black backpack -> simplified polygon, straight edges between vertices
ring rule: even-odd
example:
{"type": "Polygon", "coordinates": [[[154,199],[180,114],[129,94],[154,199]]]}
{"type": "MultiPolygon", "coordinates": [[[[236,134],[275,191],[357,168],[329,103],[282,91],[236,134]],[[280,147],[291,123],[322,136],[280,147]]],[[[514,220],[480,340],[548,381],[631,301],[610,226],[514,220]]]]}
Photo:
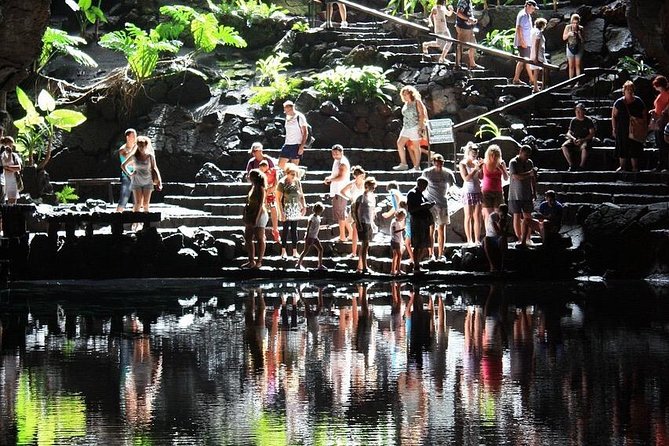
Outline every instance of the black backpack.
{"type": "MultiPolygon", "coordinates": [[[[305,148],[311,148],[315,140],[315,138],[313,135],[313,130],[311,125],[310,125],[307,120],[306,124],[307,130],[307,136],[305,144],[305,148]]],[[[298,124],[300,124],[300,115],[298,115],[298,124]]]]}

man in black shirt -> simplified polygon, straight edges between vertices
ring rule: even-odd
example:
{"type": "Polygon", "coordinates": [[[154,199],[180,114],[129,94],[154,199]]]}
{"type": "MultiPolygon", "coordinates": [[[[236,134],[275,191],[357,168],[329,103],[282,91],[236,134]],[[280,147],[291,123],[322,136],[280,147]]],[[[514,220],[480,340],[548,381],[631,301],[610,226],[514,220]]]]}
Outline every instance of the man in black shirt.
{"type": "Polygon", "coordinates": [[[562,146],[562,151],[569,165],[568,171],[584,168],[588,157],[588,151],[592,148],[593,140],[595,136],[595,128],[593,120],[585,115],[585,105],[579,102],[575,107],[575,116],[570,123],[569,130],[566,135],[567,139],[562,146]],[[580,150],[581,154],[579,167],[575,167],[572,150],[580,150]]]}
{"type": "Polygon", "coordinates": [[[425,177],[419,177],[416,182],[416,186],[407,193],[407,207],[411,217],[411,241],[414,254],[414,273],[421,273],[420,262],[427,254],[429,249],[434,245],[432,236],[430,233],[430,227],[434,222],[430,209],[434,206],[434,202],[428,200],[423,193],[427,189],[428,181],[425,177]]]}

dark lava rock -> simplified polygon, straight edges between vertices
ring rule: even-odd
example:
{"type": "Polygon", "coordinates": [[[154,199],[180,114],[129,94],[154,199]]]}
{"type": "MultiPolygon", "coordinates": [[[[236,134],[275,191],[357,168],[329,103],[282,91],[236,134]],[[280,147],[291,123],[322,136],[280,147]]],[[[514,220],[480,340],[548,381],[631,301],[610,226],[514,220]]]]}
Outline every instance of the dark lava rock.
{"type": "Polygon", "coordinates": [[[207,162],[202,167],[195,176],[195,181],[204,183],[230,181],[230,175],[226,173],[219,168],[213,163],[207,162]]]}

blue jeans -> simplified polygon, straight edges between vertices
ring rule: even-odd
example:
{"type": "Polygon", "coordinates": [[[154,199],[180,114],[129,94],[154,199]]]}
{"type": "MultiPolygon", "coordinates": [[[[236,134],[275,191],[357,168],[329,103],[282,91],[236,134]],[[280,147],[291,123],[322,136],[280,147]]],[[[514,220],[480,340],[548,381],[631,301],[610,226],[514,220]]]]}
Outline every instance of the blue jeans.
{"type": "Polygon", "coordinates": [[[117,207],[125,207],[129,200],[131,193],[131,179],[122,173],[120,177],[121,189],[118,203],[117,207]]]}

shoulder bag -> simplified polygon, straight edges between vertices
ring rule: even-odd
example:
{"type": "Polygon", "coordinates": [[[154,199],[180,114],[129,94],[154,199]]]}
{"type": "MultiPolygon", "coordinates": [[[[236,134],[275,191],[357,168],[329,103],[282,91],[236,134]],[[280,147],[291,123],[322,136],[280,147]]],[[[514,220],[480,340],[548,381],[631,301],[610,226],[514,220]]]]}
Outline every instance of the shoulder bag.
{"type": "MultiPolygon", "coordinates": [[[[16,171],[15,173],[14,171],[17,190],[18,192],[22,192],[24,188],[24,184],[22,175],[21,171],[16,171]]],[[[20,166],[20,161],[16,160],[15,154],[12,154],[13,159],[16,163],[16,164],[20,166]]]]}
{"type": "Polygon", "coordinates": [[[629,124],[628,135],[629,139],[642,143],[646,141],[648,130],[644,117],[636,117],[631,114],[629,107],[623,98],[629,117],[629,124]]]}

